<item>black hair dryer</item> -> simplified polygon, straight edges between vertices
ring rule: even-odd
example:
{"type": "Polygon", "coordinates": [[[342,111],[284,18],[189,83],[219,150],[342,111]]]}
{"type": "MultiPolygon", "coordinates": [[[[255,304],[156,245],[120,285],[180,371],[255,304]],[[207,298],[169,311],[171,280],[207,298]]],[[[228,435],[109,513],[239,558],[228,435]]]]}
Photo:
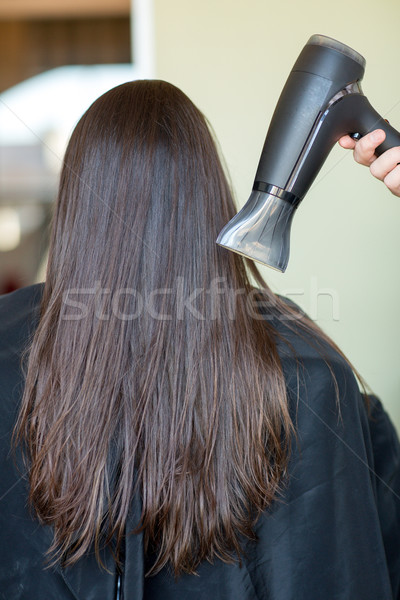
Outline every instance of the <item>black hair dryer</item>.
{"type": "Polygon", "coordinates": [[[289,256],[291,223],[295,210],[307,192],[333,146],[342,135],[349,134],[356,139],[377,128],[383,129],[386,134],[385,140],[376,150],[377,155],[392,147],[400,145],[400,134],[375,111],[363,94],[360,85],[365,69],[365,59],[350,47],[324,35],[313,35],[302,50],[286,82],[273,115],[261,155],[252,192],[247,203],[223,229],[216,240],[218,244],[252,259],[284,272],[287,266],[289,256]]]}

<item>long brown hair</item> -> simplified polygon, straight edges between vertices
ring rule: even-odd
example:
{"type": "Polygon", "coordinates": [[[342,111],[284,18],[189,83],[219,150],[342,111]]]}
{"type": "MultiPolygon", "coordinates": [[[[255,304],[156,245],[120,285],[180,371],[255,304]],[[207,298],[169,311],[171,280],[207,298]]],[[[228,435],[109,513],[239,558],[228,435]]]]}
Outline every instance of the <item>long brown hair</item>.
{"type": "MultiPolygon", "coordinates": [[[[117,86],[96,100],[77,124],[66,151],[52,229],[48,267],[38,327],[28,353],[25,390],[15,433],[17,441],[23,442],[30,470],[30,500],[41,522],[53,526],[54,542],[50,550],[52,557],[73,565],[89,548],[117,539],[117,550],[123,538],[133,493],[140,493],[143,508],[139,528],[143,529],[146,547],[157,554],[152,573],[170,562],[176,574],[195,571],[201,560],[217,557],[230,562],[241,553],[240,537],[252,538],[255,519],[275,499],[287,465],[292,428],[283,376],[272,326],[249,311],[248,300],[253,292],[242,257],[217,247],[214,239],[235,211],[231,193],[205,118],[181,90],[162,81],[138,81],[117,86]]],[[[264,297],[276,306],[276,296],[264,285],[264,297]]],[[[255,266],[252,274],[262,281],[255,266]]]]}

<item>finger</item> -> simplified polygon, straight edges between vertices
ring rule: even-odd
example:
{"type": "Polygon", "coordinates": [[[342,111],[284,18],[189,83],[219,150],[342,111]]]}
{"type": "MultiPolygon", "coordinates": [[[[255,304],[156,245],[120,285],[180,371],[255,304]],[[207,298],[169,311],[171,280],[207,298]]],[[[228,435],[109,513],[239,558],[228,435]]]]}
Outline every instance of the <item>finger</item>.
{"type": "Polygon", "coordinates": [[[367,166],[371,165],[372,162],[376,160],[375,150],[384,140],[386,136],[385,132],[381,128],[367,134],[360,139],[356,144],[354,150],[354,158],[357,163],[367,166]]]}
{"type": "Polygon", "coordinates": [[[400,164],[392,170],[387,174],[383,181],[390,191],[396,196],[400,197],[400,164]]]}
{"type": "MultiPolygon", "coordinates": [[[[400,146],[398,146],[390,149],[385,152],[370,164],[370,171],[374,177],[383,181],[384,181],[388,174],[395,170],[394,178],[399,176],[399,171],[397,170],[397,166],[400,161],[400,146]]],[[[393,182],[393,178],[391,176],[391,182],[393,182]]]]}
{"type": "Polygon", "coordinates": [[[338,140],[339,145],[344,148],[349,149],[354,149],[356,144],[355,140],[352,139],[349,135],[345,135],[338,140]]]}

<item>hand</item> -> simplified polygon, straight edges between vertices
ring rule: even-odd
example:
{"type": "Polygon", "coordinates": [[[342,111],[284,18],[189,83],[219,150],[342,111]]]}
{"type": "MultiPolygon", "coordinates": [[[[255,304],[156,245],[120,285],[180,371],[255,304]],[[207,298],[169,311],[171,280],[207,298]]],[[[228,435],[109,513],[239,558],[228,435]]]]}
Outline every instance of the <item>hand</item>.
{"type": "Polygon", "coordinates": [[[357,141],[354,140],[348,135],[341,137],[338,141],[343,148],[354,150],[353,155],[356,162],[363,165],[368,166],[372,175],[383,182],[394,195],[400,197],[400,146],[391,148],[378,157],[375,155],[375,148],[383,142],[386,136],[385,132],[381,129],[377,129],[372,132],[367,134],[357,141]]]}

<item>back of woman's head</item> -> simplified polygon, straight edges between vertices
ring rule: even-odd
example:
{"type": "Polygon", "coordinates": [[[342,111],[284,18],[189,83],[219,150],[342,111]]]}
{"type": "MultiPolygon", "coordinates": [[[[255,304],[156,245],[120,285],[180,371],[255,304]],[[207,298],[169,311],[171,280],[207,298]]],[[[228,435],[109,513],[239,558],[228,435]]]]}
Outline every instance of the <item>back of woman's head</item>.
{"type": "Polygon", "coordinates": [[[220,252],[214,242],[221,228],[234,213],[231,197],[218,157],[214,143],[203,116],[184,93],[174,86],[162,81],[137,81],[118,86],[101,96],[88,110],[75,128],[65,155],[50,255],[48,276],[54,286],[57,278],[73,276],[77,286],[87,287],[93,279],[113,285],[130,284],[141,276],[142,284],[152,288],[168,285],[169,279],[181,275],[194,278],[192,282],[203,284],[215,274],[208,267],[218,259],[226,272],[234,259],[225,252],[220,252]]]}
{"type": "Polygon", "coordinates": [[[180,90],[162,81],[141,81],[121,85],[100,97],[85,113],[73,133],[65,157],[53,224],[49,261],[39,324],[28,354],[26,386],[16,431],[25,448],[30,470],[30,499],[41,521],[54,527],[53,557],[72,564],[94,543],[97,549],[104,540],[122,542],[133,493],[140,493],[143,507],[141,521],[147,550],[155,553],[154,573],[170,560],[175,573],[193,572],[201,561],[217,556],[229,562],[240,554],[240,537],[251,537],[255,517],[273,500],[286,464],[290,426],[283,378],[271,330],[249,310],[247,301],[252,292],[242,258],[215,245],[216,234],[234,213],[230,190],[204,117],[180,90]]]}

